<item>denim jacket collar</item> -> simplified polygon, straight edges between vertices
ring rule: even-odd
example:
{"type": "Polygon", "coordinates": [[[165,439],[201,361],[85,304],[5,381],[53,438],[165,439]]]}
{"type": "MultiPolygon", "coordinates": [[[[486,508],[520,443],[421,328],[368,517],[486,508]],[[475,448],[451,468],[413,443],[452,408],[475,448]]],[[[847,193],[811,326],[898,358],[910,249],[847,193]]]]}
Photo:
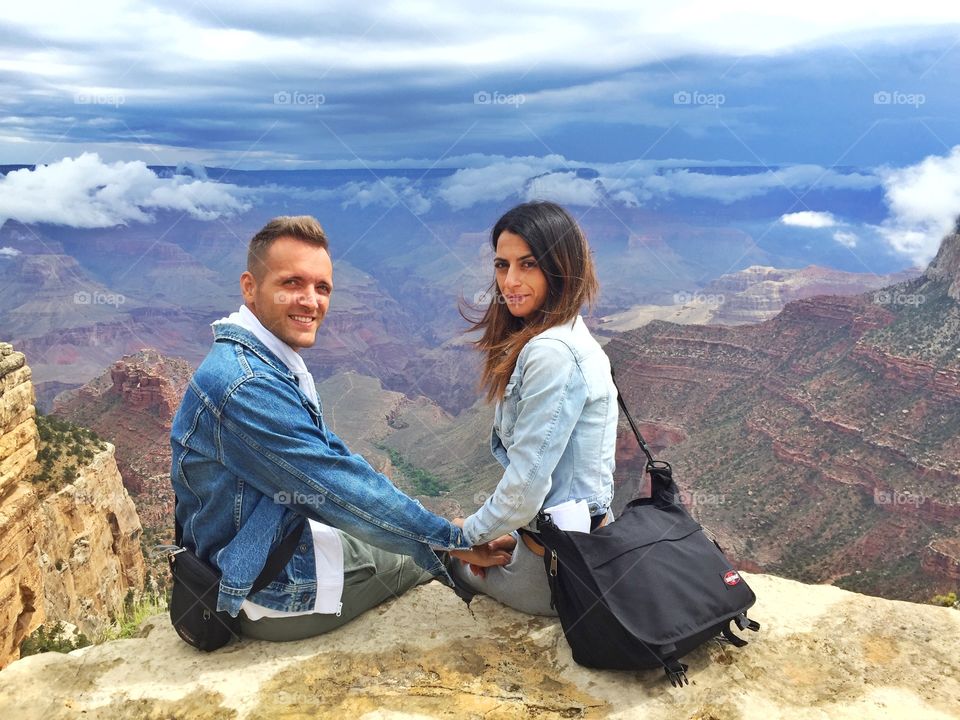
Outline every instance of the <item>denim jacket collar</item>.
{"type": "Polygon", "coordinates": [[[296,383],[296,377],[282,361],[275,355],[252,333],[241,326],[230,323],[222,322],[212,326],[215,341],[226,340],[235,342],[245,347],[254,353],[270,366],[296,383]]]}

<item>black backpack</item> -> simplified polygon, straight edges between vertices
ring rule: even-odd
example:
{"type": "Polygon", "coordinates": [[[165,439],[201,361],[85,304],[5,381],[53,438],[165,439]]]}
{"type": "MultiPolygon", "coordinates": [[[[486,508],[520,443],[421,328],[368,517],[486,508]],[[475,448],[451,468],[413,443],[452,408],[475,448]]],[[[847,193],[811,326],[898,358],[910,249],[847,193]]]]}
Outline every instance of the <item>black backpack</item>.
{"type": "Polygon", "coordinates": [[[538,515],[540,538],[545,547],[544,560],[553,601],[576,662],[590,668],[636,670],[663,667],[674,687],[688,683],[681,657],[719,635],[738,648],[748,643],[732,633],[731,622],[741,629],[759,630],[759,624],[747,618],[746,611],[756,602],[756,596],[722,552],[716,541],[708,538],[699,523],[684,509],[669,463],[654,460],[620,394],[619,402],[647,459],[646,470],[651,480],[651,497],[633,499],[615,521],[590,533],[560,531],[547,513],[538,515]]]}

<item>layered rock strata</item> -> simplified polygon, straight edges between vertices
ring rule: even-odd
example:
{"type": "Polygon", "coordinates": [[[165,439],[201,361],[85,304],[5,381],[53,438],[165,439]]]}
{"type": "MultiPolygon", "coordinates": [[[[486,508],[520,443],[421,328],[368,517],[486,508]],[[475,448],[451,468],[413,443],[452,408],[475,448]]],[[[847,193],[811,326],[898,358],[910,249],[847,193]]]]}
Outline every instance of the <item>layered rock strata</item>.
{"type": "Polygon", "coordinates": [[[143,588],[145,568],[140,545],[141,526],[132,502],[123,487],[111,445],[97,453],[88,463],[79,465],[76,479],[55,489],[33,480],[39,438],[35,420],[34,395],[30,370],[22,353],[14,352],[10,344],[0,343],[0,667],[18,657],[20,643],[40,624],[65,620],[92,637],[121,611],[128,592],[138,593],[143,588]]]}

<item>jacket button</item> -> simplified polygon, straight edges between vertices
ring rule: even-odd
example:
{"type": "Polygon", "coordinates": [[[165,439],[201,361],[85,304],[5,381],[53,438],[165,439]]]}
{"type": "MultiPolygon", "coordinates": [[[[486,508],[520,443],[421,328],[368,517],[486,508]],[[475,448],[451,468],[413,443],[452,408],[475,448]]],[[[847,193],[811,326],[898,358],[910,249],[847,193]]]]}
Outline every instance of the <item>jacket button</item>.
{"type": "Polygon", "coordinates": [[[301,553],[305,553],[307,550],[307,546],[305,543],[301,543],[298,547],[298,551],[301,553]]]}
{"type": "Polygon", "coordinates": [[[301,602],[306,603],[309,599],[309,594],[304,592],[301,596],[301,602]]]}

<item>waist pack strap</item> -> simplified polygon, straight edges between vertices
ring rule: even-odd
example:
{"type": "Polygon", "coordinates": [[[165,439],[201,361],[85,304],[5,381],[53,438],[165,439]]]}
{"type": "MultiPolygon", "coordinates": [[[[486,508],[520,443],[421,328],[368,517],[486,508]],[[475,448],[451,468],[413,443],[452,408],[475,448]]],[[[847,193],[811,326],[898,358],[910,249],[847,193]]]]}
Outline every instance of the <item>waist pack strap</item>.
{"type": "MultiPolygon", "coordinates": [[[[276,548],[268,555],[263,568],[254,582],[249,594],[255,594],[271,583],[292,557],[305,525],[307,519],[301,516],[299,520],[276,548]]],[[[175,496],[175,544],[179,547],[183,547],[182,540],[182,527],[176,516],[177,501],[175,496]]]]}
{"type": "Polygon", "coordinates": [[[263,568],[251,588],[250,595],[257,593],[272,582],[292,557],[302,534],[306,519],[301,517],[292,530],[288,533],[277,547],[271,552],[266,561],[263,568]]]}

